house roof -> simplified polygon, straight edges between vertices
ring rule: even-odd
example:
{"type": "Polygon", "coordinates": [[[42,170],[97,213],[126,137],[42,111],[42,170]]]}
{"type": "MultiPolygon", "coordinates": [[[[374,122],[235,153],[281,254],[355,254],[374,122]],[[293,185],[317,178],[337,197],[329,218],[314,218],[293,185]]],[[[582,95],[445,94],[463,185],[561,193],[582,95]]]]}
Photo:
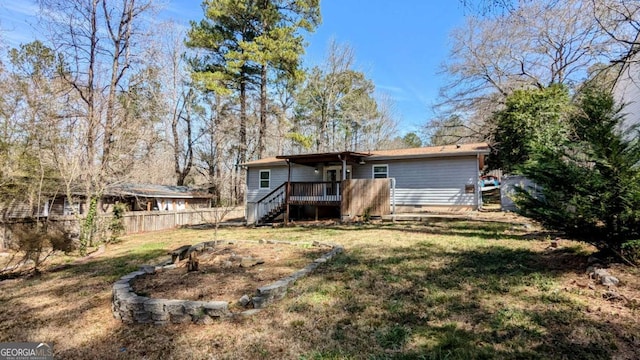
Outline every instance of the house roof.
{"type": "Polygon", "coordinates": [[[129,196],[142,197],[165,198],[183,198],[187,199],[196,198],[209,198],[211,195],[199,190],[183,186],[160,185],[152,184],[120,184],[109,187],[107,194],[114,196],[129,196]]]}
{"type": "Polygon", "coordinates": [[[346,152],[340,153],[323,153],[281,156],[265,158],[249,162],[242,164],[243,166],[254,167],[280,165],[286,165],[286,158],[295,163],[302,163],[298,161],[310,161],[306,164],[327,162],[326,160],[322,160],[330,157],[332,161],[339,161],[337,157],[340,154],[351,154],[359,159],[364,157],[367,161],[380,160],[447,157],[464,156],[471,156],[479,154],[490,154],[490,149],[487,143],[474,143],[468,144],[437,146],[416,148],[385,150],[378,150],[365,153],[346,152]]]}
{"type": "Polygon", "coordinates": [[[319,163],[340,162],[346,160],[348,164],[358,163],[363,158],[370,156],[370,154],[346,151],[344,152],[336,152],[320,153],[308,154],[290,155],[276,156],[277,159],[287,160],[292,163],[304,165],[310,165],[312,166],[319,163]]]}
{"type": "Polygon", "coordinates": [[[417,148],[386,150],[375,151],[371,152],[370,160],[380,160],[393,159],[414,158],[437,157],[467,156],[481,154],[490,154],[490,149],[487,143],[473,143],[471,144],[449,145],[417,148]]]}

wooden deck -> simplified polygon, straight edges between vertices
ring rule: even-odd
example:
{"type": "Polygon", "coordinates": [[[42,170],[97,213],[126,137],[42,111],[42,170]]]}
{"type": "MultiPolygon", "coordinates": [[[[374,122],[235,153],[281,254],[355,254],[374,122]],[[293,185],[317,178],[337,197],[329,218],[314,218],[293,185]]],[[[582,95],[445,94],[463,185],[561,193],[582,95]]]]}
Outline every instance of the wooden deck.
{"type": "Polygon", "coordinates": [[[341,186],[341,182],[291,182],[288,199],[290,205],[310,205],[333,206],[340,206],[342,201],[341,186]]]}
{"type": "Polygon", "coordinates": [[[292,182],[284,183],[257,202],[255,210],[255,218],[258,223],[267,223],[283,216],[287,223],[291,206],[298,206],[335,207],[339,210],[342,219],[353,219],[363,216],[382,216],[390,213],[390,190],[389,179],[351,179],[340,182],[292,182]]]}

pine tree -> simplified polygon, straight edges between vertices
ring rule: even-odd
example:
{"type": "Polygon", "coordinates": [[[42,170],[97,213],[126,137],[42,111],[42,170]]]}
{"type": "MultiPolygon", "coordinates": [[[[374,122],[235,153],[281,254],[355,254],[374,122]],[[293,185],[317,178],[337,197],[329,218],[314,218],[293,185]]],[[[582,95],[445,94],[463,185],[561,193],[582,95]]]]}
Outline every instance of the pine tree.
{"type": "Polygon", "coordinates": [[[625,124],[621,106],[616,105],[611,94],[594,87],[586,87],[577,98],[575,111],[570,118],[573,136],[556,147],[539,146],[532,149],[530,158],[522,166],[522,173],[536,183],[541,191],[537,195],[521,191],[522,197],[519,203],[525,214],[541,221],[547,225],[564,231],[570,236],[619,253],[626,243],[640,236],[640,145],[637,125],[625,124]]]}

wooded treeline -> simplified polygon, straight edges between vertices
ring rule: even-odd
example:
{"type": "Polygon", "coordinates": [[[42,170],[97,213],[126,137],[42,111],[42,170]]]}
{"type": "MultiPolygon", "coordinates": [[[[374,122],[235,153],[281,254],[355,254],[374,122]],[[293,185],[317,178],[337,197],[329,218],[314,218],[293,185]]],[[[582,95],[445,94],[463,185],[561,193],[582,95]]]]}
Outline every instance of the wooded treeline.
{"type": "Polygon", "coordinates": [[[186,185],[208,189],[216,204],[229,205],[242,202],[244,183],[241,163],[266,156],[313,151],[363,150],[404,146],[402,139],[394,139],[395,127],[391,102],[376,95],[374,83],[356,68],[354,51],[347,45],[333,43],[329,45],[325,62],[308,70],[302,66],[305,39],[321,22],[319,0],[209,0],[203,3],[202,19],[193,19],[187,29],[171,22],[155,23],[159,9],[154,0],[39,0],[40,38],[8,50],[0,63],[0,185],[3,201],[27,201],[34,206],[42,206],[45,197],[55,193],[82,198],[90,215],[96,212],[97,201],[109,185],[126,182],[186,185]]]}
{"type": "Polygon", "coordinates": [[[467,14],[465,23],[452,31],[450,55],[443,64],[441,70],[447,81],[440,91],[440,98],[434,109],[435,116],[424,128],[425,134],[435,145],[465,141],[482,141],[495,142],[496,112],[504,108],[507,97],[516,91],[524,89],[543,89],[555,85],[565,85],[572,96],[588,80],[600,75],[603,71],[608,72],[610,91],[618,76],[634,76],[624,72],[625,64],[639,61],[637,53],[640,49],[640,2],[633,0],[461,0],[467,14]]]}

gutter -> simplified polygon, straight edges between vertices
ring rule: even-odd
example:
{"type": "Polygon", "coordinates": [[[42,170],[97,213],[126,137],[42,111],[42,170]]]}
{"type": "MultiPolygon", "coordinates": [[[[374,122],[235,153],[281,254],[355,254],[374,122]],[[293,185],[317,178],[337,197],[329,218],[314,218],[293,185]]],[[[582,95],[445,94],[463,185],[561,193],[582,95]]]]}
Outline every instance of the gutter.
{"type": "Polygon", "coordinates": [[[374,154],[367,158],[367,161],[390,160],[399,159],[409,159],[432,158],[459,157],[464,156],[478,156],[482,154],[490,154],[489,150],[485,151],[471,151],[467,152],[447,153],[420,154],[410,155],[376,155],[374,154]]]}

